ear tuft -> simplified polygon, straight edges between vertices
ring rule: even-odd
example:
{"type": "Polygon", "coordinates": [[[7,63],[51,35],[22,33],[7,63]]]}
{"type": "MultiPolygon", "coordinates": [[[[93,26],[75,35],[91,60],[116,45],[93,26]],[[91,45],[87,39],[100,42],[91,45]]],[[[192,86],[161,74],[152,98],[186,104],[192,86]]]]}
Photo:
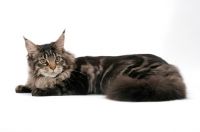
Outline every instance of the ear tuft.
{"type": "Polygon", "coordinates": [[[23,36],[23,37],[25,41],[28,40],[28,39],[23,36]]]}

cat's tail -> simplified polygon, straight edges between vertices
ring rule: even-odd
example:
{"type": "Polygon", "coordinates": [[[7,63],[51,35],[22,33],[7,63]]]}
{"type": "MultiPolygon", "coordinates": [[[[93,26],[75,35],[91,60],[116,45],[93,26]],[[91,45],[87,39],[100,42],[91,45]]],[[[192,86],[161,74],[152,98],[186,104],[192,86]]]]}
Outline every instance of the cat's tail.
{"type": "Polygon", "coordinates": [[[165,77],[163,76],[155,76],[148,79],[134,79],[128,76],[124,76],[122,75],[117,77],[115,81],[107,88],[106,92],[107,98],[120,101],[165,101],[178,99],[182,99],[186,98],[186,88],[181,77],[173,75],[165,77]]]}

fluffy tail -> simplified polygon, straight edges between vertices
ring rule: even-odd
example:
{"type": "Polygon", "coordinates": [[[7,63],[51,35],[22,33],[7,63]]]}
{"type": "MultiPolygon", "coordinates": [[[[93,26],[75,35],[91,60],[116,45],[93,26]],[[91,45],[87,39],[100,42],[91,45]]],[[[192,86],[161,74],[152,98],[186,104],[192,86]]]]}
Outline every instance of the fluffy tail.
{"type": "Polygon", "coordinates": [[[107,98],[120,101],[165,101],[178,99],[182,99],[186,98],[186,88],[181,77],[179,76],[169,76],[165,77],[161,76],[155,76],[148,79],[139,79],[141,80],[131,78],[131,77],[122,75],[117,77],[115,81],[113,81],[111,85],[108,87],[106,92],[107,98]]]}

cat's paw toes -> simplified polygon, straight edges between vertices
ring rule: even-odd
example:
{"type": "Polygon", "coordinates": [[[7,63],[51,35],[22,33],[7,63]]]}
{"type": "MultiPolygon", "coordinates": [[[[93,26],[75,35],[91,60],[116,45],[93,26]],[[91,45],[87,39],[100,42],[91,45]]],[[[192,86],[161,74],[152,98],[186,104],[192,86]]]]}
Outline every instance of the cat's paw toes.
{"type": "Polygon", "coordinates": [[[61,95],[61,91],[59,89],[49,88],[43,89],[37,88],[32,91],[32,96],[55,96],[58,95],[56,96],[61,95]]]}
{"type": "Polygon", "coordinates": [[[23,85],[18,85],[15,89],[16,93],[31,93],[31,89],[23,85]]]}

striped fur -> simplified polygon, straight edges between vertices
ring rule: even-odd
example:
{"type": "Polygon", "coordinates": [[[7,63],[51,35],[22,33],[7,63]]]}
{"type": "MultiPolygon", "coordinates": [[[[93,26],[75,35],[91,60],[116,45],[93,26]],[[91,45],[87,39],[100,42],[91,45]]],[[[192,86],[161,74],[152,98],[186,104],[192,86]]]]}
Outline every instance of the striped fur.
{"type": "Polygon", "coordinates": [[[64,49],[64,32],[56,42],[43,45],[36,45],[27,39],[25,40],[28,53],[28,63],[30,68],[28,80],[26,86],[20,85],[16,88],[16,93],[31,92],[33,96],[67,95],[103,94],[106,94],[107,98],[122,101],[162,101],[186,98],[186,88],[182,78],[177,68],[158,57],[154,55],[146,54],[115,56],[107,56],[91,57],[89,56],[76,58],[64,49]]]}

